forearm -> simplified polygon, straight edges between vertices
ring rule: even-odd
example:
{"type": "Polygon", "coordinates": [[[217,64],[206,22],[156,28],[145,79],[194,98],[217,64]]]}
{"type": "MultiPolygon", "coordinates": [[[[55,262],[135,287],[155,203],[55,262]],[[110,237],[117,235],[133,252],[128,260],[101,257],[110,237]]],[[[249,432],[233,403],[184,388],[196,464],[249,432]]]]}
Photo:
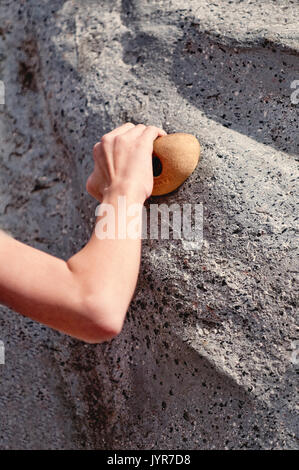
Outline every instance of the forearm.
{"type": "MultiPolygon", "coordinates": [[[[113,208],[115,215],[115,239],[99,239],[95,228],[90,240],[84,248],[67,261],[67,265],[76,278],[88,305],[88,309],[103,323],[107,322],[117,331],[121,330],[127,310],[135,289],[139,270],[141,250],[142,205],[135,198],[130,196],[126,197],[126,204],[128,208],[130,204],[138,204],[140,211],[135,212],[134,223],[140,230],[140,236],[134,240],[125,232],[132,217],[127,217],[119,211],[118,202],[118,196],[113,194],[104,198],[101,204],[110,204],[113,208]],[[119,218],[124,221],[124,226],[119,230],[119,218]],[[106,307],[102,313],[100,306],[104,303],[106,307]]],[[[101,217],[97,217],[96,224],[100,223],[101,217]]]]}
{"type": "MultiPolygon", "coordinates": [[[[85,247],[66,262],[62,260],[19,242],[5,234],[0,232],[0,302],[20,313],[55,329],[88,342],[99,342],[111,339],[119,333],[122,327],[127,309],[134,291],[138,274],[140,260],[141,242],[140,238],[134,240],[129,238],[123,239],[116,238],[112,240],[99,240],[94,231],[90,240],[85,247]]],[[[115,208],[115,215],[118,220],[117,200],[113,198],[104,200],[115,208]]],[[[143,221],[140,213],[140,228],[143,221]]],[[[119,226],[116,222],[116,233],[119,226]]]]}
{"type": "Polygon", "coordinates": [[[76,279],[69,269],[65,261],[28,246],[6,235],[0,234],[0,303],[5,304],[19,313],[53,328],[81,339],[93,340],[94,323],[84,307],[84,300],[81,296],[76,279]]]}

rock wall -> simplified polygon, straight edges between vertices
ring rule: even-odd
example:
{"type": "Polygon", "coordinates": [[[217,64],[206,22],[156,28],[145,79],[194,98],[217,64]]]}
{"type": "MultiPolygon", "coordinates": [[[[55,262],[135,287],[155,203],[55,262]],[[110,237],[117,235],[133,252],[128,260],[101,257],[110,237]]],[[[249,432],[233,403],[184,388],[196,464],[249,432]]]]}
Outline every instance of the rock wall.
{"type": "Polygon", "coordinates": [[[288,1],[227,1],[189,0],[183,4],[177,0],[3,1],[0,5],[0,78],[5,84],[5,105],[0,105],[1,123],[0,224],[20,240],[66,259],[86,242],[94,224],[95,202],[85,193],[85,181],[92,166],[91,153],[93,145],[106,132],[126,121],[159,125],[169,132],[188,132],[197,136],[202,146],[202,160],[193,175],[176,193],[147,202],[204,203],[204,242],[191,244],[180,240],[144,240],[140,279],[121,336],[104,345],[85,345],[17,315],[2,306],[0,313],[0,339],[5,343],[6,365],[0,365],[0,447],[10,449],[137,449],[261,449],[296,448],[297,417],[295,400],[296,376],[296,273],[295,214],[298,143],[298,105],[291,102],[291,83],[299,77],[298,4],[288,1]]]}

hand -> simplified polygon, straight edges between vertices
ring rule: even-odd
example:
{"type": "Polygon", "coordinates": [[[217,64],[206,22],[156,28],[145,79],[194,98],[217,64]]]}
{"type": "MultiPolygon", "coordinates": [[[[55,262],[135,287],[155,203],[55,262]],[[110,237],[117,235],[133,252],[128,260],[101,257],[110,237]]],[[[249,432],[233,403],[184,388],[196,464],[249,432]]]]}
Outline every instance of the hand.
{"type": "Polygon", "coordinates": [[[137,202],[143,202],[151,195],[153,187],[152,155],[153,149],[153,142],[159,136],[167,135],[165,131],[155,126],[146,126],[141,124],[135,125],[131,123],[126,123],[103,136],[100,142],[95,145],[93,150],[94,166],[93,172],[89,177],[86,184],[86,188],[89,194],[101,202],[106,196],[123,195],[129,196],[137,202]]]}

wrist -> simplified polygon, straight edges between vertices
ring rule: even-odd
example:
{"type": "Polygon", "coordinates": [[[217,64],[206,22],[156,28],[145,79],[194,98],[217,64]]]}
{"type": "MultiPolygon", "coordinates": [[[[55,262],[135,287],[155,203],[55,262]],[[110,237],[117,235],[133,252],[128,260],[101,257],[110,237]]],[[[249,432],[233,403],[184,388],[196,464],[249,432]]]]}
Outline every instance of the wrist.
{"type": "Polygon", "coordinates": [[[144,203],[145,198],[134,191],[122,190],[119,188],[108,188],[104,193],[101,203],[97,208],[96,212],[97,218],[96,230],[95,231],[96,235],[99,239],[112,237],[112,239],[129,239],[136,240],[142,238],[143,217],[144,203]]]}
{"type": "Polygon", "coordinates": [[[123,182],[115,182],[105,189],[103,193],[103,202],[109,202],[107,201],[113,202],[113,201],[117,202],[119,197],[124,196],[129,203],[138,203],[143,205],[146,199],[146,193],[144,189],[138,188],[130,182],[121,181],[123,182]]]}

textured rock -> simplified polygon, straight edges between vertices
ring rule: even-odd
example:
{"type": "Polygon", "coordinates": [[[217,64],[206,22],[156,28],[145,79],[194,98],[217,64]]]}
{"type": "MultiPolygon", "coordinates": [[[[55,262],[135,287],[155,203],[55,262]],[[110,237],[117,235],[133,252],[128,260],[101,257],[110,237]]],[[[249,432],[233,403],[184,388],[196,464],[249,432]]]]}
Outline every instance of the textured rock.
{"type": "Polygon", "coordinates": [[[196,135],[202,145],[202,158],[195,172],[177,192],[158,200],[168,203],[204,203],[204,243],[190,244],[177,240],[145,240],[138,286],[122,334],[111,343],[90,346],[63,336],[1,307],[1,335],[6,347],[6,366],[0,365],[1,448],[159,448],[170,449],[211,448],[260,449],[295,448],[298,423],[295,404],[296,370],[292,354],[296,332],[296,273],[295,214],[298,143],[298,105],[291,104],[291,82],[299,78],[298,4],[288,1],[209,2],[205,0],[173,1],[118,0],[110,1],[37,1],[17,2],[1,1],[1,48],[0,77],[6,84],[6,105],[1,107],[1,164],[0,223],[20,239],[66,259],[86,241],[93,225],[95,203],[85,194],[84,183],[92,165],[91,149],[102,134],[126,120],[163,126],[167,132],[186,132],[196,135]]]}

